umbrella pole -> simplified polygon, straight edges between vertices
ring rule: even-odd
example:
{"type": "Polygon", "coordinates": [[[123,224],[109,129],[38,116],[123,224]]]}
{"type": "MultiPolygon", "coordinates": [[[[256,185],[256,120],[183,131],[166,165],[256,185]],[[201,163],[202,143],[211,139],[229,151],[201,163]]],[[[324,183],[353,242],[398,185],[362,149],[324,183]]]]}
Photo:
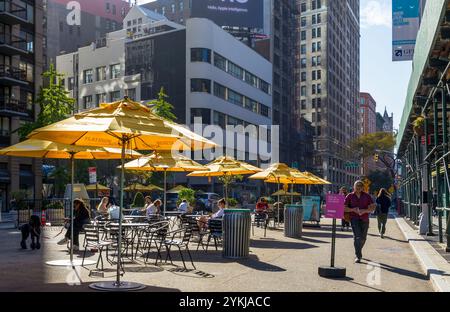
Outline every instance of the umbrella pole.
{"type": "Polygon", "coordinates": [[[278,205],[277,209],[278,217],[278,228],[280,224],[280,204],[281,206],[280,197],[280,192],[279,194],[280,188],[280,181],[278,177],[278,205]]]}
{"type": "Polygon", "coordinates": [[[294,190],[294,183],[292,183],[291,186],[291,194],[292,192],[291,197],[291,203],[293,206],[294,202],[294,194],[293,196],[294,190]]]}
{"type": "Polygon", "coordinates": [[[70,228],[71,226],[70,253],[70,263],[73,264],[73,248],[74,228],[74,205],[73,201],[74,193],[74,153],[70,153],[71,171],[71,182],[70,203],[70,215],[71,223],[70,228]]]}
{"type": "Polygon", "coordinates": [[[166,198],[167,186],[167,169],[164,169],[164,197],[163,214],[164,218],[166,214],[166,202],[167,196],[166,198]]]}
{"type": "Polygon", "coordinates": [[[124,169],[125,149],[126,139],[122,137],[122,144],[121,165],[120,194],[120,198],[119,221],[119,230],[118,237],[117,264],[116,281],[115,285],[116,287],[120,287],[121,283],[120,279],[121,255],[122,233],[122,213],[124,198],[124,169]]]}

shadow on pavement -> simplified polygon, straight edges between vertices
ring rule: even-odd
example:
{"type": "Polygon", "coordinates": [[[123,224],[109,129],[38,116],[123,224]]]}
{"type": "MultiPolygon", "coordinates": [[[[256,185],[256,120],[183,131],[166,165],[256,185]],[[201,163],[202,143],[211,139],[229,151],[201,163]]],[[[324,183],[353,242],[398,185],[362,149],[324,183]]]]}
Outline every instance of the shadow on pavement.
{"type": "Polygon", "coordinates": [[[305,243],[295,242],[286,242],[274,240],[251,240],[250,245],[251,248],[275,249],[304,249],[317,248],[317,246],[305,243]]]}
{"type": "MultiPolygon", "coordinates": [[[[379,265],[381,269],[388,271],[392,273],[401,275],[421,280],[429,280],[429,278],[424,274],[417,272],[397,267],[392,266],[384,263],[381,263],[373,261],[374,265],[379,265]]],[[[369,259],[364,258],[362,259],[369,262],[365,264],[370,264],[371,260],[369,259]]]]}

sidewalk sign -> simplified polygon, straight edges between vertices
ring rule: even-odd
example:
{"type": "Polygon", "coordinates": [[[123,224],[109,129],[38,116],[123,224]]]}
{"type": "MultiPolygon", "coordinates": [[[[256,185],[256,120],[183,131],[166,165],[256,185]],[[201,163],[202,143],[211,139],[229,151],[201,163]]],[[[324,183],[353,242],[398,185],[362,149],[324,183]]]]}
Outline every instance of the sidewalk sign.
{"type": "Polygon", "coordinates": [[[344,278],[346,275],[346,269],[342,267],[335,267],[335,258],[336,236],[336,219],[342,219],[344,216],[344,208],[345,196],[336,194],[327,194],[326,199],[326,212],[325,217],[333,219],[332,232],[331,255],[331,266],[320,266],[318,272],[321,277],[332,278],[344,278]]]}
{"type": "Polygon", "coordinates": [[[96,167],[90,167],[88,168],[89,176],[89,183],[92,184],[96,184],[97,182],[97,176],[96,167]]]}

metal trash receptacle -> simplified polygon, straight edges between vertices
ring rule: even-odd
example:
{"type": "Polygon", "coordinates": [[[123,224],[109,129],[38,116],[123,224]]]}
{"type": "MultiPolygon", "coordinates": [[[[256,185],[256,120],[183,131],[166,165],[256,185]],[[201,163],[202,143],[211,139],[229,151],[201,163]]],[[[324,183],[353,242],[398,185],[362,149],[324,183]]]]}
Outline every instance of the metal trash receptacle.
{"type": "Polygon", "coordinates": [[[303,224],[303,207],[300,205],[286,205],[284,212],[285,221],[284,226],[284,236],[291,238],[301,238],[302,234],[303,224]]]}
{"type": "Polygon", "coordinates": [[[223,250],[222,254],[224,258],[237,259],[249,257],[250,234],[251,222],[251,217],[250,210],[246,209],[227,209],[224,211],[223,226],[223,250]]]}

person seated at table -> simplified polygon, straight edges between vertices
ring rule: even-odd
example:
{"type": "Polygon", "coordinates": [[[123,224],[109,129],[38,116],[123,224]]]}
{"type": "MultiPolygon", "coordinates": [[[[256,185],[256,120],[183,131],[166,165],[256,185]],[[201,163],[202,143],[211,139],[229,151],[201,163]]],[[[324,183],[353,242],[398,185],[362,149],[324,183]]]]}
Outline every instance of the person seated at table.
{"type": "Polygon", "coordinates": [[[209,216],[202,216],[198,221],[198,225],[200,229],[206,229],[208,226],[208,221],[211,219],[222,219],[224,215],[224,210],[226,209],[225,204],[226,206],[226,202],[225,199],[220,199],[218,202],[218,204],[219,210],[215,213],[209,216]]]}
{"type": "Polygon", "coordinates": [[[267,215],[267,212],[269,208],[268,204],[266,199],[262,197],[258,202],[256,205],[255,212],[255,218],[257,222],[257,227],[259,227],[259,224],[261,220],[265,220],[267,215]]]}
{"type": "MultiPolygon", "coordinates": [[[[73,233],[73,247],[75,251],[79,251],[79,234],[85,224],[88,224],[90,221],[90,213],[86,205],[82,199],[75,199],[73,203],[74,205],[73,233]]],[[[62,245],[67,244],[68,240],[71,239],[71,226],[69,226],[64,238],[58,242],[58,245],[62,245]]]]}
{"type": "Polygon", "coordinates": [[[155,215],[159,215],[160,213],[160,208],[162,204],[161,200],[157,199],[152,204],[148,205],[146,209],[146,213],[147,217],[150,217],[155,215]]]}
{"type": "Polygon", "coordinates": [[[109,200],[108,209],[109,219],[114,220],[119,220],[120,212],[120,208],[116,203],[114,199],[115,198],[110,197],[109,200]]]}
{"type": "Polygon", "coordinates": [[[103,197],[101,201],[97,207],[96,218],[108,218],[109,216],[108,207],[109,209],[109,198],[107,197],[103,197]]]}
{"type": "Polygon", "coordinates": [[[189,205],[186,199],[183,199],[179,206],[178,207],[178,211],[184,214],[186,214],[188,211],[189,205]]]}

